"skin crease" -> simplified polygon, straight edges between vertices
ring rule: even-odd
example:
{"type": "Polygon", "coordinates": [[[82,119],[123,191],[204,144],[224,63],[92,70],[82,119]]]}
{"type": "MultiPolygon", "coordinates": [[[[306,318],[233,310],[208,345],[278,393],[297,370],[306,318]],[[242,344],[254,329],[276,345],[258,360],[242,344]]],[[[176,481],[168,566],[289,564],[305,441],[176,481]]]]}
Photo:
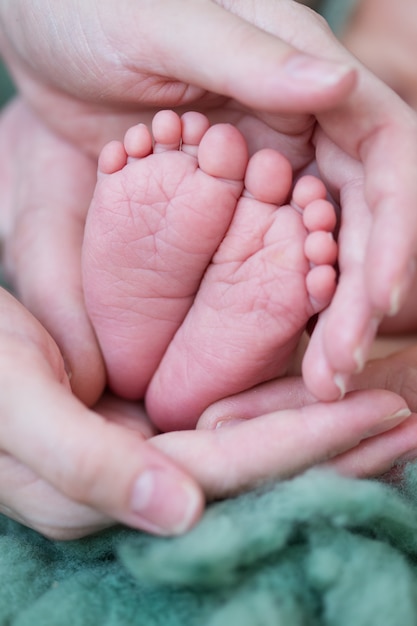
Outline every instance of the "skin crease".
{"type": "MultiPolygon", "coordinates": [[[[236,54],[211,55],[206,46],[197,47],[192,66],[186,63],[193,41],[206,41],[193,26],[179,38],[176,19],[182,2],[153,2],[151,12],[142,12],[143,25],[158,11],[167,18],[159,23],[149,68],[132,63],[142,42],[130,11],[139,4],[126,1],[118,7],[118,20],[114,20],[108,3],[77,3],[75,12],[68,2],[4,2],[0,3],[1,49],[23,94],[41,118],[64,138],[67,151],[80,148],[87,181],[81,195],[49,236],[39,240],[25,208],[11,209],[0,228],[9,236],[7,262],[23,301],[35,302],[37,315],[64,347],[72,382],[81,397],[92,382],[96,392],[87,399],[92,406],[103,386],[103,368],[93,382],[77,374],[80,344],[90,345],[99,364],[101,358],[91,328],[83,314],[77,268],[79,251],[56,246],[55,267],[67,269],[65,294],[72,293],[73,327],[78,330],[65,345],[61,314],[67,307],[59,272],[54,277],[57,293],[49,285],[48,298],[36,296],[36,278],[42,275],[29,241],[45,247],[56,237],[62,242],[68,227],[80,243],[80,224],[92,190],[87,172],[95,170],[95,159],[105,140],[120,136],[137,118],[137,101],[142,101],[144,120],[154,105],[188,107],[196,102],[216,120],[235,122],[247,137],[252,152],[260,143],[282,148],[297,170],[312,160],[314,144],[320,149],[329,141],[341,145],[343,154],[363,161],[366,193],[376,219],[368,247],[370,279],[375,271],[375,257],[381,270],[381,285],[371,279],[374,307],[390,308],[390,286],[401,276],[414,244],[415,226],[413,218],[404,219],[415,193],[415,119],[399,99],[358,66],[358,82],[349,68],[355,66],[318,17],[290,2],[269,7],[253,3],[232,3],[229,10],[238,11],[249,21],[225,21],[218,5],[201,2],[188,23],[212,24],[212,40],[229,47],[232,34],[236,47],[244,39],[249,66],[236,54]],[[305,59],[297,62],[290,47],[249,27],[251,19],[276,33],[293,23],[290,43],[331,60],[341,59],[345,66],[338,81],[324,85],[318,80],[306,83],[305,59]],[[401,207],[400,225],[384,270],[380,252],[381,237],[387,231],[378,183],[392,180],[384,175],[389,171],[397,185],[391,202],[401,207]],[[248,72],[260,82],[245,89],[248,72]],[[54,13],[66,31],[54,30],[54,13]],[[270,111],[286,104],[285,112],[277,116],[270,111]],[[254,99],[263,97],[265,103],[260,109],[254,99]],[[352,110],[365,112],[363,117],[351,116],[352,110]],[[409,167],[400,169],[398,154],[409,167]],[[254,71],[257,57],[263,72],[254,71]],[[204,60],[211,58],[211,73],[204,60]],[[265,74],[277,81],[264,82],[265,74]],[[105,49],[104,59],[96,54],[105,49]],[[219,31],[219,21],[227,25],[219,31]]],[[[21,482],[0,496],[9,513],[51,536],[66,538],[85,534],[117,520],[157,532],[169,532],[172,522],[178,525],[178,511],[154,510],[152,522],[134,517],[129,507],[132,485],[138,474],[152,462],[186,486],[195,503],[187,522],[193,524],[202,512],[203,490],[210,497],[227,494],[270,476],[287,476],[319,461],[342,453],[346,469],[349,465],[348,449],[354,448],[350,457],[352,474],[361,466],[370,474],[383,471],[410,448],[399,434],[389,445],[376,436],[373,460],[360,463],[362,446],[357,447],[374,428],[400,427],[396,419],[382,422],[382,418],[405,410],[405,402],[387,391],[350,395],[343,403],[295,407],[278,419],[264,418],[223,432],[167,433],[146,446],[142,434],[133,439],[123,420],[124,410],[120,405],[117,425],[100,417],[106,407],[91,412],[70,393],[63,360],[51,336],[17,302],[4,295],[4,346],[10,341],[1,358],[0,379],[10,393],[2,401],[3,475],[10,478],[19,465],[21,482]],[[245,463],[255,435],[274,445],[261,468],[245,463]],[[301,454],[291,467],[276,466],[281,450],[292,450],[301,454]],[[308,417],[317,426],[307,459],[305,455],[308,417]],[[32,507],[38,493],[44,501],[43,517],[32,507]],[[216,465],[221,457],[235,468],[225,481],[225,465],[216,465]],[[83,479],[72,469],[82,463],[83,479]],[[10,319],[19,333],[10,335],[10,319]],[[23,380],[27,388],[24,398],[21,392],[23,380]],[[356,422],[344,419],[354,413],[356,422]],[[19,370],[21,379],[10,375],[19,370]],[[202,451],[207,462],[200,464],[202,451]],[[33,417],[33,406],[40,408],[33,417]],[[54,517],[59,503],[59,518],[54,517]]],[[[324,164],[330,184],[340,191],[340,174],[346,163],[324,164]]],[[[33,157],[28,166],[33,175],[27,196],[38,175],[33,157]]],[[[47,130],[52,152],[58,139],[47,130]]],[[[49,200],[51,213],[57,204],[49,200]]]]}
{"type": "MultiPolygon", "coordinates": [[[[231,3],[225,7],[235,14],[225,12],[221,6],[208,2],[190,6],[189,22],[196,26],[189,30],[182,22],[183,38],[172,37],[181,2],[144,5],[139,26],[132,16],[138,5],[126,0],[119,8],[117,20],[112,19],[111,4],[89,2],[76,9],[82,14],[76,19],[67,3],[54,4],[47,13],[43,4],[21,0],[18,4],[3,3],[3,36],[0,46],[22,92],[34,108],[56,131],[78,143],[82,149],[95,156],[107,138],[117,138],[132,122],[132,102],[142,102],[143,122],[156,101],[163,106],[196,104],[210,114],[211,121],[231,121],[246,135],[251,153],[261,145],[281,149],[297,170],[312,160],[314,139],[321,170],[330,188],[347,200],[345,210],[349,211],[349,195],[340,188],[357,184],[340,180],[346,156],[358,158],[365,166],[357,183],[364,202],[365,196],[373,217],[364,246],[365,269],[359,277],[351,280],[347,266],[343,302],[335,300],[320,340],[321,376],[308,380],[310,390],[323,400],[338,399],[341,391],[334,378],[357,368],[354,356],[359,347],[366,355],[370,333],[374,332],[373,318],[401,302],[413,276],[409,266],[417,245],[417,217],[411,209],[417,186],[411,164],[417,161],[417,126],[415,117],[405,105],[346,53],[329,31],[323,20],[305,7],[293,2],[231,3]],[[196,55],[191,66],[183,61],[188,42],[199,35],[199,24],[204,24],[206,41],[211,42],[206,23],[215,23],[216,40],[220,48],[229,44],[232,32],[237,46],[245,39],[245,57],[232,55],[229,65],[215,55],[210,58],[214,72],[201,74],[204,63],[196,55]],[[320,82],[305,58],[297,60],[290,45],[344,64],[338,80],[320,82]],[[359,316],[351,292],[359,279],[363,282],[362,293],[368,301],[359,316]],[[333,328],[344,311],[350,311],[343,339],[335,343],[333,328]],[[328,151],[329,140],[340,148],[338,161],[327,164],[321,155],[328,151]],[[65,18],[58,24],[68,24],[68,31],[61,33],[53,22],[59,8],[65,18]],[[37,37],[28,36],[30,14],[37,18],[37,37]],[[288,114],[288,108],[316,110],[316,119],[310,114],[288,114]],[[152,17],[157,9],[165,16],[155,27],[152,17]],[[263,110],[254,108],[253,97],[264,100],[263,110]],[[391,205],[402,207],[395,214],[396,223],[393,229],[391,205]],[[269,110],[285,106],[285,114],[272,115],[269,110]],[[80,41],[80,52],[74,55],[73,41],[80,41]],[[71,45],[66,45],[65,32],[72,32],[71,45]],[[148,33],[145,38],[137,37],[137,27],[148,33]],[[272,34],[289,38],[289,43],[272,38],[272,34]],[[399,152],[409,167],[399,167],[399,152]],[[354,86],[353,66],[361,77],[354,86]],[[121,104],[117,89],[123,90],[125,105],[121,104]],[[253,71],[260,58],[262,71],[253,71]],[[57,68],[66,67],[65,80],[57,68]],[[246,89],[248,72],[254,79],[246,89]],[[145,25],[152,22],[153,30],[146,30],[145,25]],[[6,17],[13,26],[6,29],[6,17]],[[334,107],[336,100],[342,101],[342,106],[334,107]],[[224,94],[219,100],[214,91],[224,94]],[[52,62],[50,48],[56,53],[52,62]],[[333,104],[329,112],[322,109],[333,104]]],[[[78,393],[75,359],[79,345],[91,340],[91,330],[80,299],[73,302],[79,310],[79,343],[65,341],[60,319],[40,307],[34,311],[61,343],[74,377],[74,389],[78,393]]],[[[33,294],[18,290],[23,303],[31,299],[33,294]]],[[[79,291],[78,276],[71,277],[73,292],[79,291]]],[[[208,50],[201,45],[195,53],[204,57],[208,50]]],[[[90,381],[98,393],[100,384],[90,381]]]]}

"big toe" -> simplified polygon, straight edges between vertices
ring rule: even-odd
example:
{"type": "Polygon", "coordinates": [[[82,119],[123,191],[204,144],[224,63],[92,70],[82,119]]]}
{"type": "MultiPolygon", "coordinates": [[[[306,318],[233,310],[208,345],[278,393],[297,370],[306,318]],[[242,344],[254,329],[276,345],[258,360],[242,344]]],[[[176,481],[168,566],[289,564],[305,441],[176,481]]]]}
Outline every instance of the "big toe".
{"type": "Polygon", "coordinates": [[[253,155],[250,160],[247,169],[245,177],[245,186],[246,194],[251,196],[262,202],[280,206],[284,204],[288,198],[292,182],[292,170],[291,165],[287,158],[275,150],[271,149],[262,149],[253,155]]]}
{"type": "Polygon", "coordinates": [[[248,162],[249,156],[246,141],[238,129],[229,124],[218,124],[209,128],[203,137],[198,150],[198,160],[200,169],[207,174],[217,178],[221,178],[236,181],[243,180],[248,162]]]}

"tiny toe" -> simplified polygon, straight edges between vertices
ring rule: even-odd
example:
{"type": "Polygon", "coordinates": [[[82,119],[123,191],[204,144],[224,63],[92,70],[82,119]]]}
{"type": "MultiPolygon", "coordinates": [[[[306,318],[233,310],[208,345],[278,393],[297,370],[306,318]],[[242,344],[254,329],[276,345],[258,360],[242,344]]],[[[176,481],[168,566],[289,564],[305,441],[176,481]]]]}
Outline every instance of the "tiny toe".
{"type": "Polygon", "coordinates": [[[124,146],[128,156],[132,158],[142,158],[148,156],[152,151],[152,137],[149,130],[145,124],[138,124],[128,129],[124,138],[124,146]]]}
{"type": "Polygon", "coordinates": [[[336,290],[336,271],[331,265],[320,265],[310,270],[306,277],[306,284],[310,299],[316,312],[319,312],[328,306],[336,290]]]}
{"type": "Polygon", "coordinates": [[[104,174],[105,175],[114,173],[119,170],[120,170],[126,165],[127,159],[126,151],[123,144],[119,141],[114,140],[105,145],[100,153],[98,161],[98,175],[104,174]]]}
{"type": "Polygon", "coordinates": [[[292,170],[291,165],[287,158],[275,150],[271,149],[262,149],[252,156],[247,167],[245,178],[245,185],[246,195],[250,195],[258,200],[262,202],[279,205],[284,204],[288,198],[292,182],[292,170]]]}
{"type": "Polygon", "coordinates": [[[306,238],[304,246],[304,252],[306,257],[312,264],[319,265],[332,265],[336,263],[338,252],[337,245],[331,233],[326,231],[316,231],[309,234],[306,238]]]}
{"type": "Polygon", "coordinates": [[[304,209],[309,204],[315,200],[320,199],[326,199],[327,193],[324,183],[316,177],[311,175],[306,175],[299,179],[295,185],[292,196],[293,197],[293,201],[299,208],[304,209]]]}
{"type": "Polygon", "coordinates": [[[208,129],[201,141],[198,150],[198,160],[200,169],[211,176],[236,181],[243,180],[248,162],[249,157],[246,141],[238,129],[229,124],[217,124],[208,129]]]}
{"type": "Polygon", "coordinates": [[[155,114],[152,123],[152,131],[154,139],[154,153],[158,153],[173,150],[179,150],[181,142],[181,134],[182,130],[180,117],[172,110],[163,110],[155,114]]]}
{"type": "Polygon", "coordinates": [[[306,205],[303,211],[303,221],[306,228],[310,231],[322,230],[323,231],[334,232],[337,224],[337,219],[335,209],[331,203],[327,200],[320,198],[313,201],[306,205]]]}
{"type": "Polygon", "coordinates": [[[189,155],[196,157],[198,153],[198,147],[204,135],[210,127],[210,123],[207,117],[202,113],[190,111],[183,114],[181,118],[182,130],[182,141],[181,150],[189,155]]]}

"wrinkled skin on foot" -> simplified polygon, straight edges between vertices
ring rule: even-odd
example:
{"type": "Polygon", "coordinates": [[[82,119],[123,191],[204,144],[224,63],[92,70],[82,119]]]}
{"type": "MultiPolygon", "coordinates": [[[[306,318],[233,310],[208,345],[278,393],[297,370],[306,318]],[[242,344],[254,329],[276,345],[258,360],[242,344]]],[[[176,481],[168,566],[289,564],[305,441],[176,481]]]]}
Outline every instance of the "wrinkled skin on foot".
{"type": "Polygon", "coordinates": [[[83,282],[86,305],[105,359],[108,383],[113,392],[126,399],[145,399],[150,418],[162,430],[193,428],[203,410],[218,399],[286,373],[298,340],[311,316],[328,306],[335,289],[337,247],[332,235],[337,220],[333,206],[326,199],[325,185],[312,175],[299,178],[292,192],[292,168],[286,157],[272,149],[260,150],[249,159],[244,137],[229,123],[210,126],[207,116],[191,111],[180,117],[172,110],[161,110],[152,121],[152,135],[143,123],[129,129],[123,142],[112,141],[100,154],[97,187],[88,213],[83,244],[83,282]]]}
{"type": "MultiPolygon", "coordinates": [[[[323,378],[307,381],[312,392],[323,399],[339,398],[341,390],[333,378],[348,377],[358,366],[355,353],[366,355],[370,336],[377,330],[373,320],[400,307],[414,274],[411,261],[417,247],[417,214],[413,208],[417,193],[417,125],[415,116],[398,97],[357,63],[337,42],[321,19],[307,8],[295,3],[204,2],[187,4],[187,20],[183,20],[183,0],[144,3],[125,0],[113,11],[113,3],[91,1],[74,6],[64,1],[46,3],[34,0],[13,1],[5,1],[0,5],[1,49],[22,92],[37,112],[56,131],[95,158],[106,139],[119,137],[139,116],[145,122],[153,107],[199,107],[210,114],[211,119],[236,123],[247,138],[251,152],[261,146],[279,148],[297,170],[311,162],[316,146],[318,165],[335,196],[340,198],[346,214],[358,199],[370,210],[371,223],[361,243],[364,262],[362,272],[367,304],[359,315],[353,296],[343,298],[343,311],[350,311],[343,344],[335,357],[322,340],[323,378]],[[355,159],[361,170],[357,179],[342,183],[345,158],[355,159]],[[295,55],[293,46],[309,54],[328,59],[319,69],[295,55]],[[324,162],[329,146],[337,149],[338,159],[324,162]],[[358,79],[355,86],[351,68],[356,68],[358,79]]],[[[50,331],[59,338],[63,335],[60,319],[48,319],[50,331]]],[[[65,346],[72,369],[76,368],[75,346],[65,346]]],[[[334,318],[343,314],[339,300],[331,306],[334,318]]],[[[350,283],[350,269],[347,265],[345,285],[350,283]]],[[[354,280],[344,294],[354,292],[354,280]]],[[[20,297],[32,299],[27,290],[20,297]]],[[[74,287],[80,277],[72,275],[74,287]]],[[[33,275],[40,274],[34,264],[33,275]]],[[[37,285],[35,278],[27,283],[37,285]]]]}

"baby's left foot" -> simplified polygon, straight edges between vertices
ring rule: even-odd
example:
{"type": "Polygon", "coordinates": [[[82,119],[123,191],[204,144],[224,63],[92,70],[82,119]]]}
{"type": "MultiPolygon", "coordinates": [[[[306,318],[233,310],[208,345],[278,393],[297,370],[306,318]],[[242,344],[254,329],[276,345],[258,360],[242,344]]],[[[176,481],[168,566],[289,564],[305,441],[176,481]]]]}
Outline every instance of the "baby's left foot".
{"type": "Polygon", "coordinates": [[[332,235],[336,220],[332,205],[327,201],[324,185],[316,177],[306,176],[296,183],[290,204],[286,204],[292,184],[292,174],[289,162],[278,151],[260,150],[250,159],[245,176],[245,189],[238,203],[231,225],[205,274],[191,309],[169,346],[147,391],[146,402],[149,415],[161,430],[169,430],[194,427],[200,414],[215,401],[286,373],[299,339],[309,319],[329,304],[336,286],[334,265],[338,249],[332,235]]]}

